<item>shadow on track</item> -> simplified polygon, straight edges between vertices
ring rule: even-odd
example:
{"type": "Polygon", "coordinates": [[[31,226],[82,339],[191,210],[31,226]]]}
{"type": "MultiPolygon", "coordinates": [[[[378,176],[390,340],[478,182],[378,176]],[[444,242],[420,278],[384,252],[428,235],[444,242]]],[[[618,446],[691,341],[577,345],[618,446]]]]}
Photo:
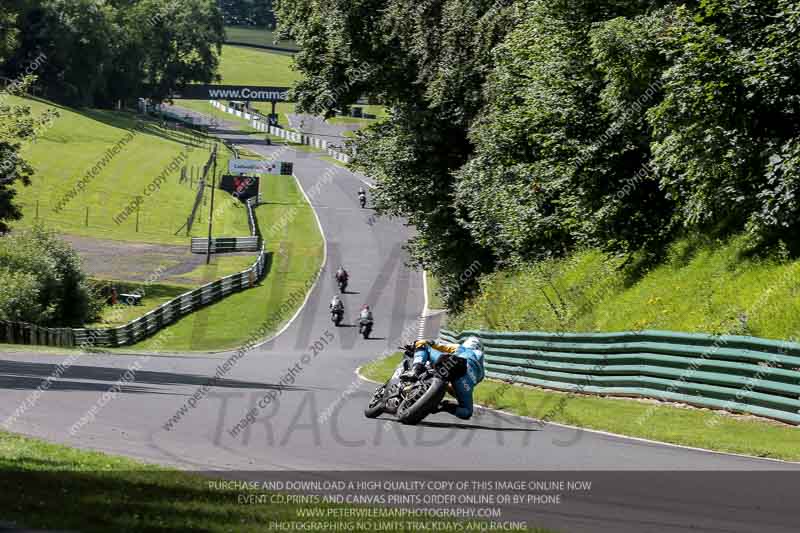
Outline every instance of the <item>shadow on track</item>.
{"type": "MultiPolygon", "coordinates": [[[[493,426],[478,424],[473,424],[453,422],[440,422],[424,421],[412,426],[402,425],[405,427],[425,427],[443,429],[454,429],[475,430],[505,432],[539,432],[543,428],[527,428],[515,427],[493,426]]],[[[401,424],[397,419],[380,417],[380,421],[401,424]]]]}
{"type": "MultiPolygon", "coordinates": [[[[34,390],[49,378],[53,378],[49,390],[107,391],[112,385],[117,384],[128,369],[118,368],[79,366],[71,366],[62,371],[58,369],[59,365],[52,364],[6,361],[0,361],[0,389],[19,390],[34,390]],[[93,381],[91,383],[79,380],[93,381]]],[[[146,385],[205,385],[214,376],[192,375],[138,370],[135,374],[135,381],[120,387],[120,392],[135,393],[153,393],[157,391],[142,387],[146,385]]],[[[235,380],[221,379],[214,382],[214,387],[221,388],[295,391],[309,391],[305,388],[235,380]]]]}
{"type": "Polygon", "coordinates": [[[419,426],[446,429],[451,429],[455,428],[460,429],[467,429],[493,431],[508,432],[536,432],[541,431],[541,428],[524,428],[514,427],[492,426],[477,424],[452,423],[424,421],[417,424],[419,426]]]}

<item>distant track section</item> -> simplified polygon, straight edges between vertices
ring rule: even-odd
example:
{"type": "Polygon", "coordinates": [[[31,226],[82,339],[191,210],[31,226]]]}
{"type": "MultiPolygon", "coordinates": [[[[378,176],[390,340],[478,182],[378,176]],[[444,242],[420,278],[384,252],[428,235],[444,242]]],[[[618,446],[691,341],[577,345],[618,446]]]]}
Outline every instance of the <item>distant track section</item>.
{"type": "Polygon", "coordinates": [[[225,44],[234,46],[238,46],[247,47],[266,50],[284,52],[293,54],[299,52],[299,49],[294,49],[282,47],[266,45],[261,45],[249,43],[234,41],[226,41],[225,44]]]}

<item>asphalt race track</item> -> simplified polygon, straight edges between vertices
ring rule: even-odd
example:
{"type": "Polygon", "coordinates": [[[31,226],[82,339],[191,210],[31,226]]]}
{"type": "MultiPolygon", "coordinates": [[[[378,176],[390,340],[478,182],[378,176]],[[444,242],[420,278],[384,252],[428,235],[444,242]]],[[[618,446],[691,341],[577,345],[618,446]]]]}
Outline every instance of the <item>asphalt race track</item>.
{"type": "MultiPolygon", "coordinates": [[[[539,478],[570,471],[578,479],[594,479],[598,488],[561,506],[515,505],[508,515],[528,519],[531,524],[572,532],[672,531],[759,532],[800,531],[800,514],[795,511],[800,465],[710,453],[567,428],[483,410],[466,423],[444,414],[431,417],[420,427],[405,427],[389,419],[367,420],[362,413],[374,385],[358,380],[355,369],[417,334],[419,317],[424,305],[422,274],[408,269],[403,245],[413,230],[399,221],[381,220],[358,207],[356,192],[363,178],[311,155],[277,146],[247,144],[248,149],[266,155],[280,150],[279,159],[294,161],[297,178],[305,191],[319,190],[311,199],[327,240],[327,264],[300,313],[279,337],[246,353],[214,388],[168,428],[166,424],[231,354],[123,355],[82,355],[10,429],[26,435],[193,470],[225,470],[231,478],[265,470],[317,472],[378,471],[412,471],[431,476],[460,471],[501,471],[500,477],[534,471],[539,478]],[[350,294],[345,295],[346,327],[334,328],[326,307],[336,288],[332,272],[342,262],[351,273],[350,294]],[[136,360],[143,362],[134,382],[122,386],[120,393],[74,436],[69,431],[136,360]],[[354,323],[359,308],[366,301],[375,312],[374,340],[359,339],[354,323]]],[[[63,354],[0,354],[0,424],[67,358],[63,354]]],[[[270,317],[253,317],[253,323],[231,325],[254,330],[270,317]]]]}

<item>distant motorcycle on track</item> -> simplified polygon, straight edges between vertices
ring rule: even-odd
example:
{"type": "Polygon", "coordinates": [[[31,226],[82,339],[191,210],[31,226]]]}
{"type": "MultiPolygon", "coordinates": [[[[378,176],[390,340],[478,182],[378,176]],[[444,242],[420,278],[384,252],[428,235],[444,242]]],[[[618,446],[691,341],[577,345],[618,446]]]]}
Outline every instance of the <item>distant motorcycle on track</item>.
{"type": "Polygon", "coordinates": [[[366,319],[360,319],[359,326],[359,332],[363,337],[364,340],[368,339],[372,331],[373,327],[373,321],[366,319]]]}
{"type": "Polygon", "coordinates": [[[340,326],[343,319],[344,313],[345,312],[341,309],[332,309],[331,312],[331,319],[335,326],[338,327],[340,326]]]}

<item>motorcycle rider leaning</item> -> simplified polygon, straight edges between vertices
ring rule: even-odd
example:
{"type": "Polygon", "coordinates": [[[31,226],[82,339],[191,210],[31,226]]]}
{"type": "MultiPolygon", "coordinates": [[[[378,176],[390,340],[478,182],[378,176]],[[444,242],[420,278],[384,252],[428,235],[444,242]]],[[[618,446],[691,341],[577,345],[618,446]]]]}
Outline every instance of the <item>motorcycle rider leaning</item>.
{"type": "Polygon", "coordinates": [[[484,379],[485,375],[483,347],[481,341],[477,337],[471,336],[466,339],[460,344],[441,343],[431,340],[423,340],[415,342],[415,352],[412,367],[401,376],[406,379],[415,379],[424,372],[426,362],[437,363],[447,354],[451,357],[438,366],[438,370],[442,376],[450,381],[451,393],[458,399],[458,404],[446,401],[440,406],[439,411],[445,411],[461,419],[470,419],[473,413],[473,390],[484,379]]]}

